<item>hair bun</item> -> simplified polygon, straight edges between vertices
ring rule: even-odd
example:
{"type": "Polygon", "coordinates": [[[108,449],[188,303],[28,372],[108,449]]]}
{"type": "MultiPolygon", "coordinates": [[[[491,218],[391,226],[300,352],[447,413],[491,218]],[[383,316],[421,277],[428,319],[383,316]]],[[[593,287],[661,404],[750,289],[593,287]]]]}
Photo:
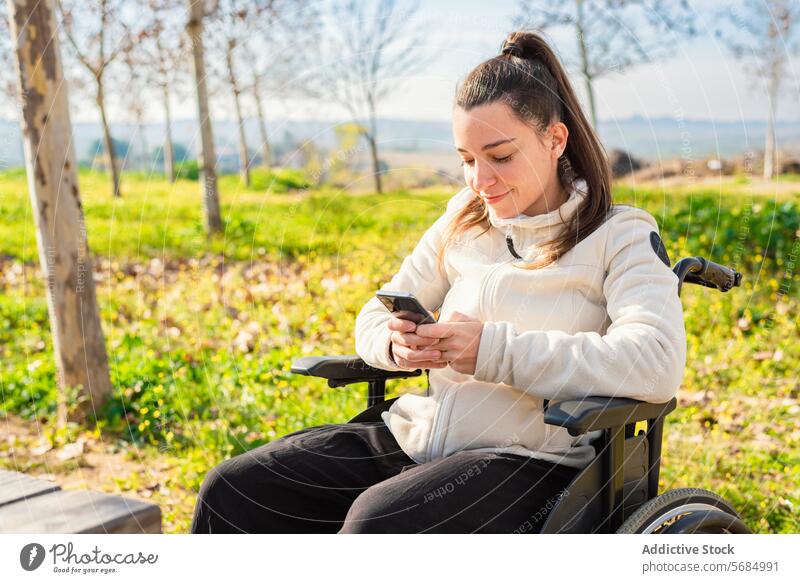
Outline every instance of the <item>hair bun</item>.
{"type": "Polygon", "coordinates": [[[521,46],[512,42],[506,42],[501,51],[501,55],[508,55],[520,58],[524,58],[524,48],[521,46]]]}

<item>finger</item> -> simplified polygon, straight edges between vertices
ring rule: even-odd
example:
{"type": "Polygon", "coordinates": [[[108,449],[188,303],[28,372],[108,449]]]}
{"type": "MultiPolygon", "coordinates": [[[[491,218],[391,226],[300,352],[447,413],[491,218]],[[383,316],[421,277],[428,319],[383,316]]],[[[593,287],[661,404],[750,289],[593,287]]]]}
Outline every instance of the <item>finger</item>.
{"type": "Polygon", "coordinates": [[[453,326],[449,326],[446,324],[424,324],[417,326],[415,332],[418,336],[429,338],[445,338],[451,336],[453,333],[453,326]]]}
{"type": "Polygon", "coordinates": [[[455,350],[450,350],[448,351],[442,350],[440,356],[438,360],[445,362],[450,363],[458,359],[462,356],[459,351],[455,350]]]}
{"type": "Polygon", "coordinates": [[[426,347],[434,345],[438,343],[439,340],[419,337],[413,334],[407,334],[399,332],[393,332],[390,336],[391,341],[396,344],[414,349],[418,346],[426,347]]]}
{"type": "Polygon", "coordinates": [[[439,339],[422,337],[414,333],[400,333],[404,344],[408,346],[430,346],[439,342],[439,339]]]}
{"type": "Polygon", "coordinates": [[[397,359],[397,363],[400,367],[407,368],[434,369],[446,368],[449,364],[440,360],[432,361],[408,361],[398,357],[397,359]]]}
{"type": "Polygon", "coordinates": [[[436,350],[415,350],[401,345],[397,349],[396,354],[407,361],[411,362],[430,361],[434,361],[439,359],[441,355],[440,351],[436,350]]]}
{"type": "Polygon", "coordinates": [[[419,350],[408,348],[401,348],[401,356],[407,360],[412,362],[429,361],[440,360],[441,354],[438,350],[419,350]]]}
{"type": "Polygon", "coordinates": [[[417,363],[417,367],[424,369],[437,369],[446,368],[448,365],[448,363],[441,361],[432,361],[426,362],[417,363]]]}
{"type": "Polygon", "coordinates": [[[388,326],[390,330],[401,332],[410,332],[414,331],[418,326],[412,321],[395,317],[393,317],[388,320],[388,326]]]}
{"type": "Polygon", "coordinates": [[[436,344],[432,344],[427,347],[430,348],[434,348],[443,354],[449,350],[450,351],[457,350],[458,346],[457,340],[454,338],[441,338],[436,341],[436,344]]]}

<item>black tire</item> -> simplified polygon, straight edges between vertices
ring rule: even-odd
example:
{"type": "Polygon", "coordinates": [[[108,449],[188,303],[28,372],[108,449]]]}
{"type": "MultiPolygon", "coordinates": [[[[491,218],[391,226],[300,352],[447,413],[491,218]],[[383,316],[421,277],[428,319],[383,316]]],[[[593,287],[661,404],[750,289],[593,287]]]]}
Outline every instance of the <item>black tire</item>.
{"type": "Polygon", "coordinates": [[[654,498],[643,505],[626,520],[616,533],[623,534],[660,534],[667,527],[680,517],[693,512],[713,510],[720,510],[740,520],[739,515],[729,503],[718,495],[707,490],[695,488],[684,488],[669,491],[654,498]]]}

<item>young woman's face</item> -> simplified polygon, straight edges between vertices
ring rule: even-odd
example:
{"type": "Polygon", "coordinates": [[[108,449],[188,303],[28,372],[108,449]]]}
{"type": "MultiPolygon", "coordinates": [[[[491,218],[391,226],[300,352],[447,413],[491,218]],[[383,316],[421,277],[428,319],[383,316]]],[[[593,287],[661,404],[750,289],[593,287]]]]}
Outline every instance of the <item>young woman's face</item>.
{"type": "Polygon", "coordinates": [[[540,136],[533,127],[521,121],[505,103],[496,102],[467,110],[456,106],[453,117],[453,127],[455,146],[462,160],[466,184],[485,201],[499,218],[508,218],[523,214],[531,216],[552,211],[565,201],[566,197],[557,176],[558,159],[566,146],[568,131],[562,122],[551,124],[544,136],[540,136]]]}

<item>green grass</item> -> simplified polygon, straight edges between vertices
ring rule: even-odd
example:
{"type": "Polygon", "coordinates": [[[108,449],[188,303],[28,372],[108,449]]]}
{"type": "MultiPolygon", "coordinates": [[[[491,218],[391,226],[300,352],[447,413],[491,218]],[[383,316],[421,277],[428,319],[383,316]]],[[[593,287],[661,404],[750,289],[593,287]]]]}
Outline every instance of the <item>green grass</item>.
{"type": "MultiPolygon", "coordinates": [[[[297,195],[242,188],[237,177],[225,176],[220,180],[223,208],[224,233],[209,241],[204,232],[200,188],[197,182],[180,180],[173,184],[139,175],[125,176],[122,198],[114,199],[108,195],[108,186],[102,174],[84,171],[79,176],[90,244],[94,253],[122,261],[138,261],[153,257],[168,259],[198,258],[210,253],[220,255],[230,260],[250,260],[264,256],[292,258],[315,252],[329,255],[353,251],[353,243],[384,241],[398,229],[411,225],[423,225],[437,216],[439,205],[444,199],[441,194],[399,192],[383,196],[351,197],[339,191],[323,192],[307,192],[298,202],[297,195]],[[403,205],[410,197],[416,202],[414,206],[403,205]]],[[[37,261],[35,236],[24,176],[14,171],[0,175],[0,254],[25,261],[37,261]]]]}
{"type": "MultiPolygon", "coordinates": [[[[203,232],[198,183],[182,180],[173,185],[143,176],[125,176],[122,200],[111,199],[104,175],[83,172],[80,179],[90,243],[98,259],[98,292],[115,390],[94,428],[71,426],[64,435],[51,428],[56,409],[55,370],[43,284],[37,274],[37,252],[24,175],[16,170],[0,175],[0,409],[42,423],[48,437],[57,442],[92,430],[143,458],[169,466],[168,488],[184,497],[153,496],[164,508],[168,532],[187,530],[194,493],[208,469],[222,460],[309,425],[346,420],[363,408],[364,388],[329,389],[323,381],[290,375],[291,361],[308,354],[353,354],[354,316],[379,285],[389,279],[453,192],[431,191],[352,196],[334,190],[282,194],[241,188],[233,176],[221,181],[225,234],[208,240],[203,232]]],[[[704,192],[673,194],[616,189],[616,198],[646,208],[658,218],[672,260],[695,253],[735,266],[746,275],[743,287],[726,294],[687,286],[684,296],[689,358],[678,410],[668,418],[661,487],[707,487],[731,499],[750,526],[761,532],[799,532],[800,434],[797,430],[799,349],[797,325],[800,205],[796,199],[772,199],[704,192]]],[[[106,488],[139,491],[140,476],[113,476],[106,488]]],[[[0,456],[0,465],[24,462],[30,471],[40,471],[34,456],[19,456],[0,456]]],[[[395,382],[394,391],[418,388],[419,378],[395,382]]],[[[9,447],[0,441],[0,455],[9,447]]]]}

